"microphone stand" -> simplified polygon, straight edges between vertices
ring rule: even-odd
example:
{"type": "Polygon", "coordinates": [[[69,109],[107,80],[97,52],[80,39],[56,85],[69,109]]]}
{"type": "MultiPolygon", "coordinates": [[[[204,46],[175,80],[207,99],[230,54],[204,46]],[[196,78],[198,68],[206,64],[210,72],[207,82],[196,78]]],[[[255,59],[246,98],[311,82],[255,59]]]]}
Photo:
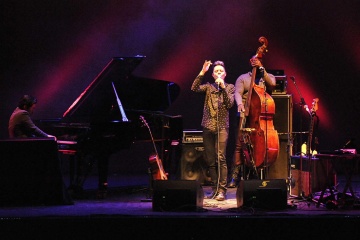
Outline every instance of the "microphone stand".
{"type": "MultiPolygon", "coordinates": [[[[303,198],[304,196],[302,180],[303,164],[303,159],[302,157],[303,155],[301,147],[302,145],[302,133],[303,135],[302,126],[302,114],[300,114],[300,136],[300,159],[299,157],[300,166],[299,183],[299,189],[298,196],[299,198],[303,198]]],[[[300,91],[295,81],[295,77],[291,76],[290,78],[293,82],[296,89],[300,97],[300,101],[299,105],[301,110],[304,106],[304,108],[308,109],[308,108],[303,97],[302,96],[300,91]]]]}
{"type": "MultiPolygon", "coordinates": [[[[220,159],[220,136],[219,119],[220,101],[220,93],[221,95],[220,88],[220,84],[221,83],[217,82],[217,90],[218,100],[217,105],[218,103],[217,110],[217,147],[217,181],[216,192],[214,196],[212,197],[214,197],[219,193],[220,183],[221,168],[220,159]]],[[[221,77],[219,76],[218,76],[219,78],[221,77]]]]}

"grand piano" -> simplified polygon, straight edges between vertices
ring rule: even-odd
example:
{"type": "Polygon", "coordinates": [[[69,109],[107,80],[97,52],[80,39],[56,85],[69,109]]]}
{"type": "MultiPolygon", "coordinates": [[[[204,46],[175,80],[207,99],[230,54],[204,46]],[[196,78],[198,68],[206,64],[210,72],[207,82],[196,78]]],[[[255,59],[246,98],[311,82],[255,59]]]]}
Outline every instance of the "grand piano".
{"type": "Polygon", "coordinates": [[[64,113],[62,117],[55,119],[40,119],[37,124],[45,131],[57,137],[58,141],[59,151],[65,153],[73,155],[72,166],[70,170],[70,188],[80,190],[94,161],[97,161],[99,197],[103,197],[106,192],[108,176],[108,164],[110,155],[123,149],[129,148],[135,141],[149,141],[160,143],[159,156],[164,158],[165,153],[173,141],[180,141],[182,136],[182,117],[168,115],[164,113],[176,99],[180,91],[179,86],[172,82],[135,76],[131,73],[143,60],[145,56],[135,56],[133,57],[113,57],[98,75],[86,88],[64,113]],[[148,131],[140,117],[146,120],[148,128],[152,131],[152,138],[148,131]],[[90,161],[85,159],[95,159],[90,161]]]}

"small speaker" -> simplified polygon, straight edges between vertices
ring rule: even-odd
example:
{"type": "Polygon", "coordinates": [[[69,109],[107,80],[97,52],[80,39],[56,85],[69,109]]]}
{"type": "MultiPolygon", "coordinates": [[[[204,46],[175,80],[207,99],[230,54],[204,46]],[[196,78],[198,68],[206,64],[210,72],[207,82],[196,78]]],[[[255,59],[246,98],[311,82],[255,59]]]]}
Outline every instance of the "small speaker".
{"type": "Polygon", "coordinates": [[[199,182],[195,180],[155,180],[153,183],[153,192],[152,207],[153,211],[170,211],[174,212],[189,211],[197,211],[203,207],[204,192],[199,182]]]}
{"type": "Polygon", "coordinates": [[[181,179],[184,180],[196,180],[200,182],[202,184],[204,184],[210,180],[207,176],[207,172],[206,167],[203,156],[204,149],[203,144],[199,143],[188,143],[186,144],[182,144],[181,168],[181,179]]]}
{"type": "Polygon", "coordinates": [[[236,194],[237,204],[238,207],[250,207],[266,209],[283,209],[287,207],[287,194],[286,179],[270,179],[262,180],[254,179],[252,180],[246,180],[240,181],[237,190],[236,194]]]}

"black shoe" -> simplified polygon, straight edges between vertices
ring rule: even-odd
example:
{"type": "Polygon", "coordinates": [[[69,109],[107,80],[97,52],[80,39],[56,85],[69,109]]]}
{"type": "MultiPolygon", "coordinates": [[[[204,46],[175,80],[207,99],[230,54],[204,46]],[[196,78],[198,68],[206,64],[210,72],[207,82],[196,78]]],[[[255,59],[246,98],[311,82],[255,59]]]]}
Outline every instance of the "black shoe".
{"type": "Polygon", "coordinates": [[[233,178],[232,178],[230,182],[228,184],[228,188],[236,188],[238,184],[238,180],[233,178]]]}
{"type": "Polygon", "coordinates": [[[233,167],[232,165],[232,170],[231,179],[229,183],[228,182],[228,186],[229,188],[233,188],[237,187],[239,181],[239,177],[241,170],[241,165],[234,165],[233,167]]]}

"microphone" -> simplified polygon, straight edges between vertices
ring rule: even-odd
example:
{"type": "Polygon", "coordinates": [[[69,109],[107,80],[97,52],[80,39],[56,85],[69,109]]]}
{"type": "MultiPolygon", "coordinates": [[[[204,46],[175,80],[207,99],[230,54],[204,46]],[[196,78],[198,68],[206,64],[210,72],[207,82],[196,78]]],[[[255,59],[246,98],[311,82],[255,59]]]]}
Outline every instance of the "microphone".
{"type": "Polygon", "coordinates": [[[217,84],[218,90],[220,90],[220,84],[222,80],[221,75],[218,75],[218,77],[215,81],[217,84]]]}
{"type": "Polygon", "coordinates": [[[217,91],[220,91],[220,82],[219,81],[215,82],[217,83],[217,91]]]}
{"type": "Polygon", "coordinates": [[[295,77],[294,76],[290,76],[290,79],[295,82],[295,77]]]}

